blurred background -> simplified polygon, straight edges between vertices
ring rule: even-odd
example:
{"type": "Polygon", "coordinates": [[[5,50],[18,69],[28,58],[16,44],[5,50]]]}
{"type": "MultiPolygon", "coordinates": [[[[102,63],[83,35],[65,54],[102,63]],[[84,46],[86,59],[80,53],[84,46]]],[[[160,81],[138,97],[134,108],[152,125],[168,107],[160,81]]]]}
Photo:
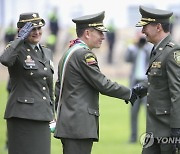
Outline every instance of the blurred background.
{"type": "MultiPolygon", "coordinates": [[[[112,33],[110,37],[110,43],[107,38],[103,44],[101,48],[96,53],[103,72],[112,77],[117,78],[125,78],[129,75],[130,71],[131,64],[124,62],[124,54],[128,45],[137,41],[141,35],[140,34],[141,28],[136,28],[135,25],[140,19],[140,15],[138,9],[139,5],[143,5],[156,8],[170,10],[174,12],[174,16],[172,18],[172,32],[173,36],[176,41],[180,42],[180,35],[178,35],[180,30],[180,4],[179,0],[145,0],[147,1],[141,0],[132,1],[128,0],[121,0],[121,4],[118,0],[105,1],[101,0],[41,0],[38,1],[34,0],[15,0],[0,0],[0,52],[1,54],[6,44],[4,40],[4,37],[7,32],[9,27],[13,27],[9,32],[10,34],[13,28],[14,28],[16,32],[16,25],[19,18],[19,13],[30,12],[38,12],[41,17],[45,19],[46,23],[45,27],[43,27],[44,32],[43,35],[42,44],[45,44],[52,48],[54,52],[54,59],[55,67],[57,66],[56,64],[65,50],[70,40],[75,38],[75,25],[71,19],[82,15],[97,13],[101,11],[105,11],[105,17],[104,24],[109,28],[112,33]]],[[[3,76],[0,76],[0,80],[6,79],[6,73],[3,73],[3,76]]],[[[0,64],[1,72],[5,68],[0,64]]]]}
{"type": "MultiPolygon", "coordinates": [[[[55,67],[54,82],[57,78],[57,69],[59,60],[68,47],[69,41],[76,38],[75,31],[75,25],[72,21],[73,18],[83,15],[97,13],[101,11],[105,11],[105,17],[104,24],[109,28],[110,32],[105,34],[106,38],[100,49],[93,50],[97,56],[101,70],[109,78],[127,86],[129,85],[129,78],[133,64],[128,62],[125,57],[128,47],[137,43],[142,36],[141,32],[141,28],[136,28],[135,25],[140,19],[140,15],[138,9],[140,5],[161,9],[171,10],[175,13],[171,19],[171,33],[175,41],[180,42],[180,0],[138,0],[134,1],[130,0],[105,0],[39,0],[0,0],[0,54],[2,54],[3,50],[9,41],[15,38],[17,30],[16,24],[19,19],[19,14],[27,12],[38,12],[40,16],[46,21],[46,25],[43,28],[43,34],[41,43],[51,48],[54,53],[54,65],[55,67]]],[[[117,104],[113,106],[112,113],[108,110],[111,107],[106,104],[102,112],[104,113],[101,118],[102,127],[99,128],[106,134],[101,136],[100,144],[95,145],[95,149],[93,154],[109,153],[108,152],[107,148],[105,153],[99,149],[110,146],[114,143],[118,143],[116,148],[112,146],[109,150],[111,154],[117,154],[122,153],[135,154],[141,151],[141,147],[139,143],[136,144],[136,148],[131,146],[133,145],[125,144],[130,134],[129,125],[127,120],[129,120],[129,106],[123,107],[126,106],[122,103],[122,107],[117,105],[117,104]],[[119,113],[119,119],[114,119],[116,129],[110,130],[107,126],[112,120],[108,121],[109,114],[119,113]],[[118,136],[111,136],[110,139],[106,135],[113,130],[115,134],[117,128],[118,136]],[[119,149],[126,148],[125,152],[117,152],[119,149]],[[138,149],[134,151],[130,151],[129,147],[138,149]],[[121,121],[122,119],[124,123],[117,124],[117,121],[121,121]],[[118,142],[119,138],[123,137],[122,141],[118,142]],[[106,144],[105,138],[108,139],[106,144]],[[119,128],[122,132],[118,132],[119,128]],[[111,148],[114,148],[114,153],[111,148]],[[124,129],[121,128],[123,125],[124,129]],[[121,108],[121,110],[117,109],[121,108]]],[[[3,118],[4,111],[7,99],[6,86],[8,79],[8,73],[7,68],[0,64],[0,107],[0,129],[5,135],[5,121],[3,118]]],[[[145,113],[143,110],[140,114],[141,124],[140,128],[143,133],[145,130],[145,113]]],[[[0,153],[2,153],[2,148],[4,147],[6,135],[0,139],[0,153]]],[[[113,101],[117,102],[117,99],[113,99],[101,96],[101,101],[105,102],[108,101],[112,102],[113,101]]],[[[54,141],[55,142],[54,146],[60,146],[60,142],[54,141]]],[[[150,42],[148,46],[151,46],[150,42]]],[[[56,151],[59,151],[58,147],[56,151]]]]}

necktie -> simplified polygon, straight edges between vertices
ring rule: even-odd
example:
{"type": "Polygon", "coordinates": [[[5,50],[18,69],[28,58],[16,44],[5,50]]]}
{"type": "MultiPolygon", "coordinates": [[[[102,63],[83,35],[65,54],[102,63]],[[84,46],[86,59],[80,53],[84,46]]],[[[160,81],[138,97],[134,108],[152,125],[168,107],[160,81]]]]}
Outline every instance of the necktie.
{"type": "Polygon", "coordinates": [[[36,47],[34,49],[38,58],[38,59],[42,59],[42,53],[38,46],[34,46],[36,47]]]}

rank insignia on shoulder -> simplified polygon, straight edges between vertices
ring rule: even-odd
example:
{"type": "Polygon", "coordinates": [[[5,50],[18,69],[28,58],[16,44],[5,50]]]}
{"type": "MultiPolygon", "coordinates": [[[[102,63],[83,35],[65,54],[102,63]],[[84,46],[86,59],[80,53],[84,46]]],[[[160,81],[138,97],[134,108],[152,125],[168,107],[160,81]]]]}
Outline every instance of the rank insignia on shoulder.
{"type": "Polygon", "coordinates": [[[88,65],[97,64],[97,61],[95,55],[92,53],[87,53],[85,56],[85,60],[88,65]]]}
{"type": "Polygon", "coordinates": [[[5,49],[9,48],[11,45],[10,43],[6,45],[5,49]]]}
{"type": "Polygon", "coordinates": [[[47,48],[47,46],[45,45],[41,45],[41,47],[47,48]]]}
{"type": "Polygon", "coordinates": [[[173,47],[175,44],[173,42],[169,42],[167,45],[171,47],[173,47]]]}
{"type": "Polygon", "coordinates": [[[174,58],[177,64],[180,65],[180,51],[175,51],[174,54],[174,58]]]}

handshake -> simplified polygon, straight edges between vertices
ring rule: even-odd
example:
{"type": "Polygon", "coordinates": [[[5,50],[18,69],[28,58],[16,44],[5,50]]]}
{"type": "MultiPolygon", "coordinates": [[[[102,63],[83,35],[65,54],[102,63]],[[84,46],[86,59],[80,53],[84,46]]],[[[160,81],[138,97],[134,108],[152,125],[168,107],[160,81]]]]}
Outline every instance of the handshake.
{"type": "Polygon", "coordinates": [[[140,98],[144,97],[147,93],[147,88],[140,83],[136,84],[131,90],[132,94],[131,92],[131,96],[129,100],[125,100],[125,101],[127,105],[129,101],[132,105],[133,105],[135,101],[136,101],[138,97],[140,98]]]}

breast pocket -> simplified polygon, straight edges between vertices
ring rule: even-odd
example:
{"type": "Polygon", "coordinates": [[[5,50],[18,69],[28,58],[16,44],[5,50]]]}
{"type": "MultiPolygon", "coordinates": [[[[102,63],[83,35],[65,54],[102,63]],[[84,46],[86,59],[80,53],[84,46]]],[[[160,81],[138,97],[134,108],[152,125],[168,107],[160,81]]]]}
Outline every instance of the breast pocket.
{"type": "Polygon", "coordinates": [[[160,68],[150,68],[150,71],[149,69],[148,75],[156,77],[154,76],[162,76],[162,69],[160,68]]]}
{"type": "Polygon", "coordinates": [[[18,100],[16,100],[20,103],[22,103],[33,104],[34,102],[34,98],[22,97],[18,97],[18,100]]]}
{"type": "Polygon", "coordinates": [[[37,70],[38,68],[39,67],[35,64],[32,65],[24,63],[23,66],[25,70],[37,70]]]}
{"type": "Polygon", "coordinates": [[[32,65],[31,65],[24,63],[23,66],[23,70],[22,74],[23,74],[25,78],[30,79],[34,78],[37,74],[38,68],[38,66],[36,64],[32,65]]]}

